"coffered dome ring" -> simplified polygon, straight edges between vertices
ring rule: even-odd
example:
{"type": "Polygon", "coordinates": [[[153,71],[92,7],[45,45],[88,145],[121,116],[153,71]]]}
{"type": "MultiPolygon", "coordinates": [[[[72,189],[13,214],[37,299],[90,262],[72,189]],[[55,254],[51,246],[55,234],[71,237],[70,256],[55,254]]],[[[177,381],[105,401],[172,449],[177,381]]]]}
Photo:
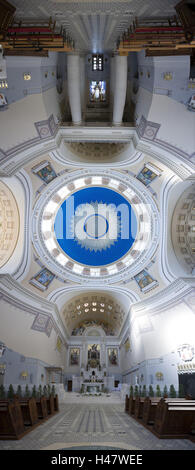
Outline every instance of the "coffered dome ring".
{"type": "Polygon", "coordinates": [[[103,170],[96,168],[76,171],[57,177],[42,192],[34,207],[32,222],[32,241],[35,249],[39,257],[47,268],[58,277],[64,280],[68,280],[82,284],[102,285],[123,281],[129,282],[132,277],[144,269],[151,260],[158,246],[160,230],[160,224],[158,208],[148,189],[140,182],[131,176],[117,171],[103,170]],[[137,232],[135,240],[129,251],[117,260],[101,266],[92,266],[76,261],[62,250],[57,241],[54,228],[56,215],[61,205],[69,196],[73,195],[86,188],[94,188],[92,187],[108,189],[123,197],[132,208],[136,216],[137,224],[137,232]]]}

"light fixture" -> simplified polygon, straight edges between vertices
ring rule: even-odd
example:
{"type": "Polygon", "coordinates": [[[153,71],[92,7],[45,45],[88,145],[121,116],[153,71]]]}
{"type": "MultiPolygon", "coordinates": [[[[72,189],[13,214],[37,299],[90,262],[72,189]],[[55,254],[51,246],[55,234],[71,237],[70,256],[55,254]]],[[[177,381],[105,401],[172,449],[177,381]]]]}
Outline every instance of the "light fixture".
{"type": "Polygon", "coordinates": [[[27,81],[31,80],[31,74],[29,73],[24,73],[23,78],[25,78],[23,79],[27,81]]]}
{"type": "Polygon", "coordinates": [[[89,310],[87,307],[85,310],[86,314],[89,310]]]}
{"type": "Polygon", "coordinates": [[[6,364],[1,363],[0,366],[0,375],[4,375],[5,373],[6,368],[6,364]]]}
{"type": "Polygon", "coordinates": [[[87,307],[88,307],[89,303],[84,303],[84,306],[87,307]]]}
{"type": "Polygon", "coordinates": [[[28,376],[28,372],[26,371],[22,371],[21,374],[22,379],[26,380],[28,376]]]}
{"type": "Polygon", "coordinates": [[[92,308],[92,311],[96,311],[97,309],[96,308],[92,308]]]}
{"type": "Polygon", "coordinates": [[[95,306],[97,305],[97,302],[92,302],[92,305],[95,306]]]}

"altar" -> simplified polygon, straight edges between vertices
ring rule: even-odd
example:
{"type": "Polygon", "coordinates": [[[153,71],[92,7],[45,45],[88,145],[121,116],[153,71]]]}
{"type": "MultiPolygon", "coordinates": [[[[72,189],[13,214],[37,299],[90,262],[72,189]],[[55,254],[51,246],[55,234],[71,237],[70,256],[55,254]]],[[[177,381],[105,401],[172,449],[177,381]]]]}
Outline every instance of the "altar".
{"type": "Polygon", "coordinates": [[[104,383],[98,383],[86,382],[81,385],[83,385],[83,389],[84,393],[88,393],[93,394],[101,393],[103,391],[104,383]]]}

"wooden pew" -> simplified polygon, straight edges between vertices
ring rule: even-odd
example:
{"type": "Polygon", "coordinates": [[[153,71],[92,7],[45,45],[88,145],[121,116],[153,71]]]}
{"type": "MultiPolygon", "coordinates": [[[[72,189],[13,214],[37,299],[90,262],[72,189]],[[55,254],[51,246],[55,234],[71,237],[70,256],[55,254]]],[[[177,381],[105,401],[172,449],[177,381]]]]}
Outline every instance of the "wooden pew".
{"type": "Polygon", "coordinates": [[[54,412],[58,412],[59,410],[59,405],[58,396],[57,393],[54,397],[54,412]]]}
{"type": "Polygon", "coordinates": [[[141,397],[137,396],[139,397],[136,397],[135,402],[135,408],[134,415],[136,419],[142,419],[143,417],[143,408],[145,400],[145,398],[141,397]]]}
{"type": "Polygon", "coordinates": [[[125,400],[125,412],[128,412],[129,410],[129,397],[130,396],[126,395],[125,400]]]}
{"type": "Polygon", "coordinates": [[[129,401],[129,414],[132,415],[134,414],[135,410],[135,397],[130,396],[129,401]]]}
{"type": "Polygon", "coordinates": [[[48,417],[48,413],[46,397],[42,397],[38,399],[36,399],[36,403],[38,416],[39,419],[46,419],[48,417]]]}
{"type": "Polygon", "coordinates": [[[54,408],[54,397],[55,396],[51,395],[47,398],[46,399],[47,405],[47,409],[48,415],[53,415],[55,411],[54,408]]]}
{"type": "Polygon", "coordinates": [[[156,407],[155,419],[154,424],[153,431],[158,437],[163,438],[184,438],[192,432],[195,421],[195,400],[175,400],[177,401],[166,399],[168,400],[161,399],[156,407]]]}
{"type": "Polygon", "coordinates": [[[3,440],[15,439],[19,439],[24,436],[25,432],[26,434],[23,418],[20,404],[18,401],[10,402],[11,403],[4,401],[6,402],[1,401],[0,406],[0,439],[3,440]]]}
{"type": "Polygon", "coordinates": [[[38,414],[36,402],[35,398],[31,398],[27,399],[23,398],[20,398],[19,401],[20,404],[23,417],[24,425],[27,426],[33,426],[37,424],[39,420],[38,418],[38,414]]]}
{"type": "Polygon", "coordinates": [[[148,425],[146,424],[152,425],[150,424],[154,424],[155,419],[156,407],[160,400],[160,398],[156,397],[146,397],[144,401],[143,408],[143,424],[148,425]]]}

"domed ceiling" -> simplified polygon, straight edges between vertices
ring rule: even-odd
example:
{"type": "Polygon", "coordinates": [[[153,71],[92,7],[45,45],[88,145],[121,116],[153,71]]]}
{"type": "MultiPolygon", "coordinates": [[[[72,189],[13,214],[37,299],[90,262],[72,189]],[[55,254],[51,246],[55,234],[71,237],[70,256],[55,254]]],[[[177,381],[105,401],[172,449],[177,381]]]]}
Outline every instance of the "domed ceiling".
{"type": "Polygon", "coordinates": [[[149,192],[142,190],[142,183],[132,178],[113,171],[88,170],[71,172],[69,176],[57,177],[50,185],[50,191],[43,190],[34,208],[33,219],[33,243],[39,256],[47,265],[51,271],[61,276],[81,283],[86,279],[93,283],[104,283],[104,278],[109,282],[117,281],[130,273],[134,274],[140,271],[140,267],[150,259],[159,242],[159,216],[157,207],[149,192]]]}

